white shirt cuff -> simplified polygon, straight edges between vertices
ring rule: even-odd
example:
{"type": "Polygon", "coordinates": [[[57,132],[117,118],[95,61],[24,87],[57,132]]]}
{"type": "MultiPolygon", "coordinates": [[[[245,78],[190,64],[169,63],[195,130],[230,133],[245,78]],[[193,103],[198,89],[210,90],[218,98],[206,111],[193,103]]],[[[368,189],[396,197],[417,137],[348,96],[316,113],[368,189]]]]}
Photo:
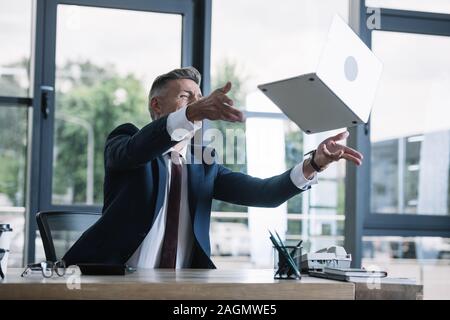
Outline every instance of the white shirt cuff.
{"type": "Polygon", "coordinates": [[[303,163],[305,160],[298,164],[291,170],[290,177],[294,185],[298,187],[299,189],[303,190],[307,190],[310,186],[318,183],[317,174],[318,173],[314,173],[314,177],[310,180],[305,177],[303,173],[303,163]]]}
{"type": "Polygon", "coordinates": [[[202,121],[194,121],[194,123],[188,120],[186,116],[186,112],[187,106],[186,106],[172,113],[170,113],[167,119],[167,131],[173,141],[180,141],[194,137],[194,133],[202,127],[202,121]]]}

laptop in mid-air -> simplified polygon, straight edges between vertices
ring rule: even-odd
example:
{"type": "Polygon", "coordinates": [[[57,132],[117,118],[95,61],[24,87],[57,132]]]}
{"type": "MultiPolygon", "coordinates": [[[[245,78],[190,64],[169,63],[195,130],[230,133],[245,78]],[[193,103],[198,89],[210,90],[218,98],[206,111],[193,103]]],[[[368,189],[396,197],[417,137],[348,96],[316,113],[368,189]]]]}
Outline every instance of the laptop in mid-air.
{"type": "Polygon", "coordinates": [[[351,29],[342,18],[336,15],[331,23],[326,44],[315,72],[279,81],[259,85],[258,88],[271,100],[294,122],[307,134],[315,133],[367,123],[370,115],[382,69],[382,63],[351,29]]]}

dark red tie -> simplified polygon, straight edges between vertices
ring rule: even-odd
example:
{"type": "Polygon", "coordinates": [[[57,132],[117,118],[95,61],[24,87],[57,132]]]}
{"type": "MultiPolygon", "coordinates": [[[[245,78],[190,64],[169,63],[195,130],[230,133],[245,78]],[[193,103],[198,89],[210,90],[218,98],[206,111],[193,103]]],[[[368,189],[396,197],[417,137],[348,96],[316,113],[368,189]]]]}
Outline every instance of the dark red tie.
{"type": "Polygon", "coordinates": [[[177,247],[178,235],[179,213],[180,209],[181,191],[182,167],[179,153],[175,152],[171,152],[170,154],[172,162],[171,169],[170,187],[168,201],[166,223],[160,262],[159,268],[175,268],[176,266],[177,247]]]}

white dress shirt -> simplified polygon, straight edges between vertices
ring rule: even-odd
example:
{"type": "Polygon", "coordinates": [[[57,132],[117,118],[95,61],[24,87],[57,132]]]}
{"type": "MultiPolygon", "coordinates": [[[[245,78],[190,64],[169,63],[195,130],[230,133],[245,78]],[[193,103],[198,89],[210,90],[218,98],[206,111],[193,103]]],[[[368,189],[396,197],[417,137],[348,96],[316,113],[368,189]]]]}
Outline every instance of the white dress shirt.
{"type": "MultiPolygon", "coordinates": [[[[176,269],[189,267],[191,262],[191,254],[194,238],[188,200],[188,192],[187,169],[185,164],[187,148],[187,144],[197,130],[201,128],[201,122],[190,122],[186,117],[186,106],[170,114],[167,119],[167,130],[173,141],[182,141],[186,143],[179,150],[183,163],[182,168],[181,197],[177,249],[176,269]]],[[[168,196],[170,187],[171,173],[171,160],[168,153],[175,149],[173,147],[163,154],[167,169],[166,176],[166,186],[163,204],[154,222],[150,231],[141,244],[128,261],[127,264],[132,267],[145,268],[155,268],[159,265],[165,229],[167,214],[168,196]]],[[[317,174],[310,180],[306,179],[303,174],[303,161],[294,167],[290,173],[290,177],[292,181],[299,189],[306,190],[310,185],[317,184],[317,174]]]]}

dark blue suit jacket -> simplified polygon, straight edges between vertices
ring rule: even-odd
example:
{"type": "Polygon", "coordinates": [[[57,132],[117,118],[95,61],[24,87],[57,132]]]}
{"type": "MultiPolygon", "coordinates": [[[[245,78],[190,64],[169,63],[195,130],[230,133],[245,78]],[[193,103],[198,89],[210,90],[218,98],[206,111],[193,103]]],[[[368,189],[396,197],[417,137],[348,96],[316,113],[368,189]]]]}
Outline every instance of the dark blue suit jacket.
{"type": "MultiPolygon", "coordinates": [[[[105,159],[104,202],[101,218],[81,236],[79,240],[70,248],[63,258],[68,265],[79,263],[101,263],[124,264],[139,246],[150,230],[163,203],[166,180],[166,166],[162,154],[178,142],[171,140],[166,128],[167,115],[148,124],[140,130],[131,124],[124,124],[113,130],[107,138],[104,155],[105,159]]],[[[210,246],[209,231],[212,198],[247,206],[276,207],[302,191],[291,182],[289,170],[280,175],[265,179],[261,179],[237,172],[233,172],[223,166],[216,163],[208,164],[200,160],[201,163],[187,164],[188,178],[188,199],[194,235],[194,247],[192,251],[191,268],[216,268],[210,259],[210,246]]]]}

